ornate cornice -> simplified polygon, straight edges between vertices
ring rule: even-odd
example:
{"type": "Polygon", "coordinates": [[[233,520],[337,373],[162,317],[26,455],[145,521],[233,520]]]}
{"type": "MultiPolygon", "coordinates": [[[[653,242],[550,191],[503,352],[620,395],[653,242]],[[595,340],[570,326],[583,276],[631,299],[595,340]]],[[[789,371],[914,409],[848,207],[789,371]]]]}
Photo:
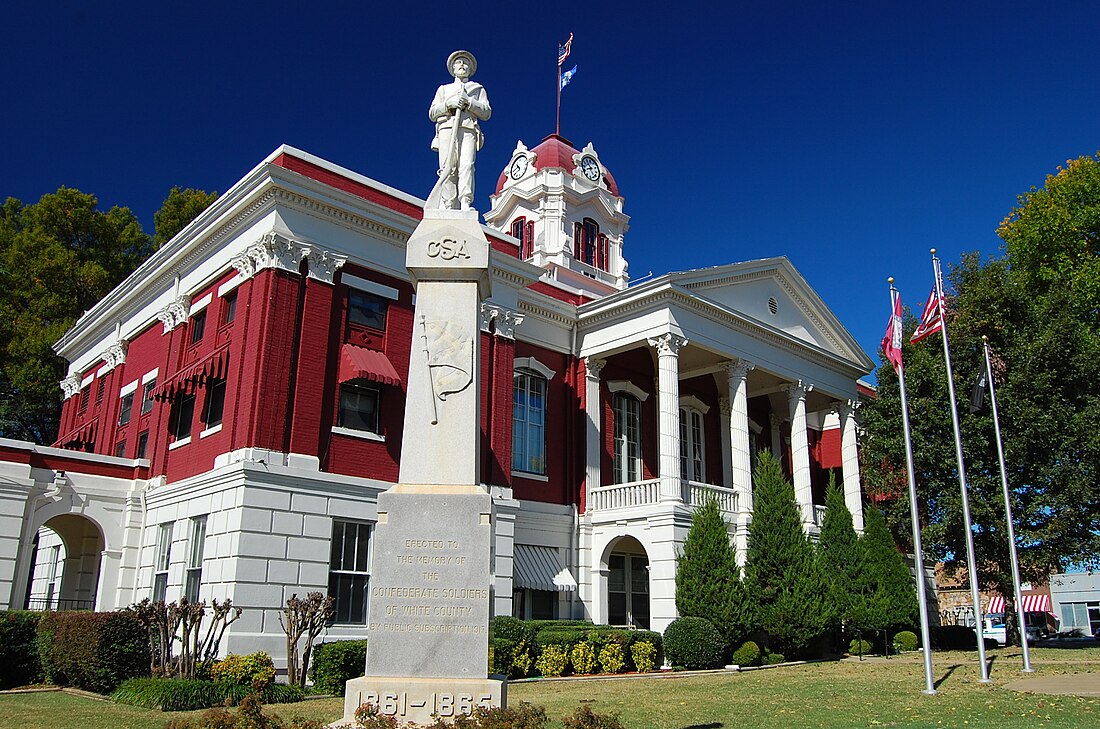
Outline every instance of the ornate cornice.
{"type": "Polygon", "coordinates": [[[168,333],[184,323],[188,320],[191,301],[190,296],[182,295],[172,301],[156,313],[157,319],[161,321],[164,327],[163,333],[168,333]]]}

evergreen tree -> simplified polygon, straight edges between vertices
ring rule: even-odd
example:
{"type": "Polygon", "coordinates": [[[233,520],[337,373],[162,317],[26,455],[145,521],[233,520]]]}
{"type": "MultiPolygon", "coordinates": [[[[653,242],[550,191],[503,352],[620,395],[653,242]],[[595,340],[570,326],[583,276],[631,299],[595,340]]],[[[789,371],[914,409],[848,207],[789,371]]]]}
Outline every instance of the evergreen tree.
{"type": "Polygon", "coordinates": [[[727,526],[715,500],[710,499],[692,515],[692,524],[677,559],[676,588],[676,605],[679,615],[706,618],[717,628],[728,646],[743,639],[748,630],[745,593],[736,559],[735,548],[731,545],[727,526]]]}
{"type": "Polygon", "coordinates": [[[903,629],[911,629],[916,626],[918,619],[918,607],[914,580],[904,557],[897,548],[881,513],[874,507],[865,512],[865,527],[863,536],[859,541],[861,560],[860,572],[863,592],[867,596],[868,602],[862,626],[869,629],[886,631],[888,635],[903,629]]]}
{"type": "Polygon", "coordinates": [[[779,462],[765,451],[760,456],[754,478],[754,514],[749,530],[745,585],[752,611],[753,627],[766,633],[769,647],[790,656],[806,655],[811,653],[834,619],[828,592],[828,584],[816,559],[811,543],[803,531],[792,484],[784,478],[779,462]]]}
{"type": "Polygon", "coordinates": [[[861,561],[858,535],[855,531],[852,516],[847,506],[842,489],[838,486],[831,472],[826,495],[826,509],[817,547],[818,559],[829,585],[829,596],[835,611],[835,628],[844,625],[854,625],[856,619],[861,617],[866,609],[860,574],[861,561]]]}

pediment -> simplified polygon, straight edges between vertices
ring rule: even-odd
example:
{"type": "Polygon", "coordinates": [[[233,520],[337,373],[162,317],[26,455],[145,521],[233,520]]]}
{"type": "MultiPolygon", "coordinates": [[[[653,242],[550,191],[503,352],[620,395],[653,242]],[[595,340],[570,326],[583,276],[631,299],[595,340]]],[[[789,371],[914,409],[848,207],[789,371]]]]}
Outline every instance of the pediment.
{"type": "Polygon", "coordinates": [[[852,336],[793,266],[785,257],[781,257],[670,274],[671,282],[689,291],[696,296],[790,337],[867,367],[874,365],[852,336]]]}

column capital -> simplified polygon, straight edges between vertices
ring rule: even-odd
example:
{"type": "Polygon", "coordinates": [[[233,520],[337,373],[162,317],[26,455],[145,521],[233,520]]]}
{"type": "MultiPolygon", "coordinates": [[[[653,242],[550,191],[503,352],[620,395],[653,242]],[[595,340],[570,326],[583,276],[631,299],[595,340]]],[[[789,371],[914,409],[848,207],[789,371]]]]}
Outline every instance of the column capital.
{"type": "Polygon", "coordinates": [[[190,296],[182,295],[172,300],[163,308],[156,313],[157,319],[161,321],[163,325],[163,333],[165,334],[173,330],[187,321],[189,316],[191,301],[190,296]]]}
{"type": "Polygon", "coordinates": [[[861,403],[857,400],[836,400],[833,404],[832,410],[837,413],[839,417],[844,418],[854,415],[860,406],[861,403]]]}
{"type": "Polygon", "coordinates": [[[307,250],[306,257],[309,263],[307,277],[326,283],[333,284],[335,273],[345,264],[348,257],[336,254],[328,250],[310,246],[307,250]]]}
{"type": "Polygon", "coordinates": [[[589,356],[583,358],[585,369],[586,379],[598,381],[602,370],[606,364],[606,360],[589,356]]]}
{"type": "Polygon", "coordinates": [[[745,359],[732,359],[724,362],[720,365],[729,379],[741,379],[745,377],[747,373],[755,368],[755,364],[745,359]]]}
{"type": "Polygon", "coordinates": [[[70,375],[60,381],[59,384],[63,392],[63,399],[66,400],[78,394],[80,390],[81,378],[77,375],[70,375]]]}
{"type": "Polygon", "coordinates": [[[236,268],[243,278],[250,278],[260,270],[267,268],[276,268],[298,274],[300,261],[310,254],[311,246],[293,240],[274,231],[269,231],[231,260],[231,265],[236,268]]]}
{"type": "Polygon", "coordinates": [[[687,339],[671,333],[667,333],[647,340],[649,345],[657,349],[659,356],[677,356],[680,349],[689,343],[687,339]]]}
{"type": "Polygon", "coordinates": [[[770,425],[774,428],[779,428],[786,419],[780,413],[774,412],[769,413],[769,417],[770,425]]]}
{"type": "Polygon", "coordinates": [[[482,302],[480,312],[480,327],[481,331],[489,333],[491,324],[495,322],[495,335],[510,340],[515,338],[515,328],[523,322],[524,314],[493,303],[482,302]]]}
{"type": "Polygon", "coordinates": [[[793,404],[798,401],[802,401],[814,389],[814,385],[801,380],[789,384],[786,389],[789,401],[793,404]]]}
{"type": "Polygon", "coordinates": [[[106,367],[103,372],[109,371],[120,365],[125,363],[128,347],[128,341],[124,339],[119,339],[105,350],[100,358],[106,363],[106,367]]]}

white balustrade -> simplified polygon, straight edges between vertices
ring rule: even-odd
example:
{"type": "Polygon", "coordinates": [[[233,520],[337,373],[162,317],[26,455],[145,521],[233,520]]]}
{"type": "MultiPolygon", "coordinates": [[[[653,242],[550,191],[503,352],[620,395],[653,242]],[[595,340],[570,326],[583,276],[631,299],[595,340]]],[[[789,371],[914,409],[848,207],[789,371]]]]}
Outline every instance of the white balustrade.
{"type": "Polygon", "coordinates": [[[711,499],[716,500],[720,511],[727,513],[737,513],[738,494],[735,490],[715,485],[691,481],[685,481],[685,488],[684,502],[693,507],[701,506],[711,499]]]}
{"type": "Polygon", "coordinates": [[[822,505],[813,505],[814,519],[815,526],[822,527],[826,511],[826,507],[822,505]]]}
{"type": "Polygon", "coordinates": [[[658,478],[649,480],[612,485],[597,488],[589,491],[586,505],[589,510],[596,511],[655,504],[660,500],[660,482],[658,478]]]}

